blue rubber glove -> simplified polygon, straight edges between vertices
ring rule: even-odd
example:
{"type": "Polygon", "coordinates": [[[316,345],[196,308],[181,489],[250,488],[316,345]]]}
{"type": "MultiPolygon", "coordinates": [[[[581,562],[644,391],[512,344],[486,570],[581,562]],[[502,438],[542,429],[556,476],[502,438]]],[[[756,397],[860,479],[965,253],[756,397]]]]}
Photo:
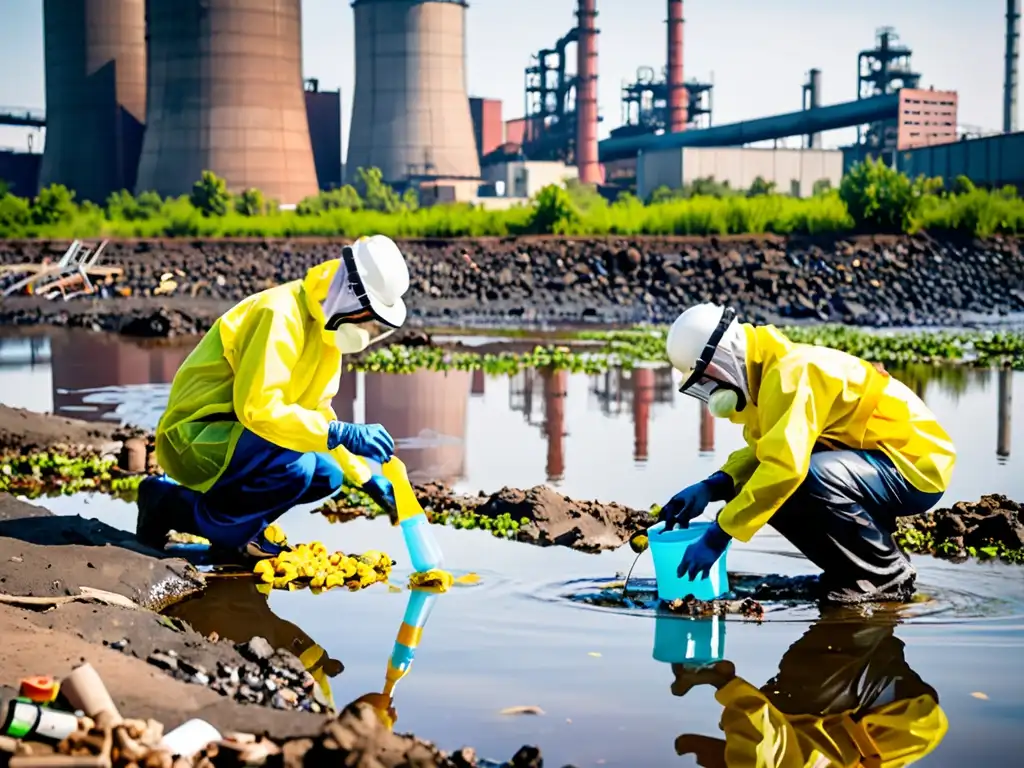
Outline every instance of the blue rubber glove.
{"type": "Polygon", "coordinates": [[[705,531],[700,539],[689,547],[684,554],[677,571],[677,575],[681,578],[688,575],[691,580],[695,580],[698,574],[708,578],[711,569],[723,553],[731,540],[730,536],[721,529],[716,521],[705,531]]]}
{"type": "Polygon", "coordinates": [[[397,509],[393,485],[388,479],[380,475],[374,475],[362,486],[361,490],[365,493],[386,512],[394,523],[397,516],[397,509]]]}
{"type": "Polygon", "coordinates": [[[730,476],[722,472],[716,472],[702,482],[689,486],[678,493],[663,507],[658,519],[665,522],[665,530],[670,531],[675,527],[688,528],[689,522],[700,516],[710,502],[728,500],[734,493],[733,482],[730,476]]]}
{"type": "Polygon", "coordinates": [[[375,461],[381,464],[385,463],[394,455],[395,442],[382,425],[378,424],[356,424],[338,421],[332,421],[329,425],[327,447],[329,451],[342,446],[355,455],[375,461]]]}

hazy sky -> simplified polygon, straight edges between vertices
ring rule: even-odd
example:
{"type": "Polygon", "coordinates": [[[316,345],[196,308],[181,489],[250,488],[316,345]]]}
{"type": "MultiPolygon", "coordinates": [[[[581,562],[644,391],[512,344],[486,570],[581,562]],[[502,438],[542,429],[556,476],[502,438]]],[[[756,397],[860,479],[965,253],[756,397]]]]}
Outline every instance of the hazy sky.
{"type": "MultiPolygon", "coordinates": [[[[685,77],[714,78],[714,122],[725,123],[799,109],[806,70],[816,67],[823,71],[823,105],[856,98],[857,52],[872,47],[876,28],[890,25],[914,52],[913,65],[923,76],[922,85],[959,91],[960,123],[997,131],[1001,126],[1005,0],[770,0],[688,0],[685,5],[685,77]]],[[[534,51],[550,46],[574,24],[575,0],[471,0],[467,21],[467,62],[469,95],[502,99],[505,120],[523,114],[523,71],[534,51]]],[[[651,65],[660,72],[666,57],[666,0],[598,0],[599,54],[599,105],[603,119],[601,137],[620,123],[620,88],[624,81],[634,79],[638,66],[651,65]]],[[[0,0],[0,105],[38,108],[45,106],[41,0],[0,0]]],[[[319,77],[322,89],[342,89],[343,132],[347,141],[354,74],[353,12],[347,0],[303,0],[304,77],[319,77]]],[[[0,127],[0,146],[26,147],[26,131],[0,127]]],[[[827,147],[850,142],[850,130],[825,134],[827,147]]]]}

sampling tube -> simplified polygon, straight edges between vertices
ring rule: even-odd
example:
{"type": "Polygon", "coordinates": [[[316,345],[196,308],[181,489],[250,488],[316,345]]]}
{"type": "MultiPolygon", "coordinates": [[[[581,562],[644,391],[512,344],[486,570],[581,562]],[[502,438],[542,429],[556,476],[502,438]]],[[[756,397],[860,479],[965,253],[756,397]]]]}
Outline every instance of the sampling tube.
{"type": "Polygon", "coordinates": [[[405,465],[395,456],[381,466],[381,474],[393,484],[398,520],[413,568],[417,573],[441,568],[444,563],[443,554],[430,528],[430,523],[411,486],[405,465]]]}
{"type": "Polygon", "coordinates": [[[425,625],[435,604],[438,593],[418,588],[411,588],[406,610],[395,641],[391,656],[388,661],[384,688],[382,693],[389,698],[393,695],[394,687],[409,671],[425,625]]]}

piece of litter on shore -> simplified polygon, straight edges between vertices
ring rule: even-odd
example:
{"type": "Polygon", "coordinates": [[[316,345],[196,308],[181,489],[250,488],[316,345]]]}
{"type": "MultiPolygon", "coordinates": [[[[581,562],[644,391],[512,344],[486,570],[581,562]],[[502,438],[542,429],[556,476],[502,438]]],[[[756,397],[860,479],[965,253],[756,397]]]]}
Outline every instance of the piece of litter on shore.
{"type": "Polygon", "coordinates": [[[593,652],[588,652],[588,656],[595,657],[595,658],[600,657],[601,657],[601,653],[591,651],[593,652]]]}
{"type": "Polygon", "coordinates": [[[528,705],[530,706],[513,706],[501,710],[499,714],[504,715],[545,715],[544,711],[539,706],[528,705]]]}
{"type": "Polygon", "coordinates": [[[982,692],[973,692],[969,695],[977,699],[984,700],[989,700],[989,696],[982,692]]]}

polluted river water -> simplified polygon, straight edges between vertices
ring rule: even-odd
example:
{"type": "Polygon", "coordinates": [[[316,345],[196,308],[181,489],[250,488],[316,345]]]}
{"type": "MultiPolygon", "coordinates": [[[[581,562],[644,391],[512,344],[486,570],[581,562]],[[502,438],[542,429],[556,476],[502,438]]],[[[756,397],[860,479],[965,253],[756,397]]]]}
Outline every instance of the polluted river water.
{"type": "MultiPolygon", "coordinates": [[[[449,750],[471,744],[482,756],[505,757],[527,742],[539,746],[549,766],[726,765],[721,725],[770,702],[774,725],[799,723],[814,715],[905,710],[919,718],[908,748],[915,755],[937,743],[920,765],[1009,764],[1024,748],[1020,662],[1024,646],[1024,570],[996,563],[955,564],[915,555],[923,601],[904,608],[857,612],[769,604],[762,624],[732,616],[716,623],[716,642],[729,664],[701,675],[653,658],[655,632],[665,620],[647,611],[596,607],[569,598],[627,572],[635,558],[628,546],[598,556],[499,540],[484,532],[438,527],[434,529],[450,569],[480,574],[480,582],[438,596],[422,634],[411,671],[394,689],[395,730],[412,732],[449,750]],[[502,714],[517,706],[534,714],[502,714]]],[[[592,375],[528,371],[502,378],[475,373],[345,374],[334,406],[341,419],[385,423],[414,481],[441,480],[466,493],[548,483],[569,496],[647,507],[713,471],[742,441],[737,427],[705,418],[695,403],[676,392],[677,381],[666,368],[592,375]]],[[[410,594],[376,586],[360,592],[272,592],[268,601],[249,580],[216,579],[204,597],[171,610],[202,631],[241,642],[259,634],[324,670],[337,705],[382,691],[387,664],[410,594]]],[[[155,426],[174,375],[188,347],[147,347],[119,338],[84,332],[0,339],[0,403],[80,418],[155,426]]],[[[955,439],[960,456],[947,503],[997,493],[1024,500],[1024,466],[1012,452],[1024,450],[1024,373],[920,368],[898,374],[925,399],[955,439]]],[[[280,520],[291,541],[322,541],[329,550],[382,549],[397,560],[394,582],[403,583],[409,569],[400,532],[381,519],[332,524],[299,508],[280,520]]],[[[815,571],[783,538],[766,528],[750,544],[734,545],[728,559],[731,572],[798,574],[815,571]]],[[[133,531],[135,506],[108,497],[83,495],[40,500],[58,514],[81,514],[133,531]]],[[[654,565],[645,553],[633,571],[639,585],[650,585],[654,565]]]]}

